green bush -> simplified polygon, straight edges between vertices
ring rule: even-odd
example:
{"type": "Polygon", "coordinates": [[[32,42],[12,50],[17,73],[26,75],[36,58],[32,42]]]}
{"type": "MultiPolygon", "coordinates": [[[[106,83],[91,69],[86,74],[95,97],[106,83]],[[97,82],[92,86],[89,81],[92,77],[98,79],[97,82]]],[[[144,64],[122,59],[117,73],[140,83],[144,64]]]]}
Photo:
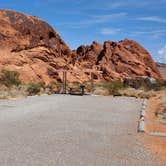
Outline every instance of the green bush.
{"type": "Polygon", "coordinates": [[[2,69],[0,79],[0,83],[8,87],[15,86],[17,86],[21,84],[21,82],[19,78],[19,73],[17,71],[13,71],[3,70],[2,69]]]}
{"type": "Polygon", "coordinates": [[[28,84],[28,88],[27,89],[28,95],[35,95],[40,93],[42,88],[44,88],[45,84],[42,82],[32,82],[28,84]]]}

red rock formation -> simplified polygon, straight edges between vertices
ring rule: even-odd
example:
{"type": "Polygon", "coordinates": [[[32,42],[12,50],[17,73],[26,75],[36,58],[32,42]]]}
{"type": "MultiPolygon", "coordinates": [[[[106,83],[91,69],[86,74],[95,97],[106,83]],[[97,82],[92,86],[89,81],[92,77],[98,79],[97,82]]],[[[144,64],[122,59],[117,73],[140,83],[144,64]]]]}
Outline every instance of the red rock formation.
{"type": "Polygon", "coordinates": [[[76,63],[80,65],[83,68],[91,68],[89,69],[93,68],[93,67],[96,63],[98,55],[99,55],[103,48],[103,46],[99,43],[95,41],[94,41],[91,46],[79,46],[81,47],[77,48],[76,53],[78,56],[77,55],[77,59],[76,63]]]}
{"type": "MultiPolygon", "coordinates": [[[[57,69],[65,69],[77,71],[77,70],[82,71],[85,69],[102,70],[104,73],[97,78],[102,79],[118,79],[130,76],[136,76],[141,75],[151,76],[157,78],[161,78],[160,74],[150,55],[147,51],[134,41],[128,40],[127,39],[120,42],[113,42],[107,41],[103,45],[96,42],[93,42],[91,46],[81,46],[75,51],[71,51],[70,49],[60,37],[55,30],[40,18],[23,14],[12,10],[0,10],[0,69],[15,70],[20,73],[20,79],[25,82],[34,81],[43,81],[47,83],[58,79],[62,78],[62,73],[57,73],[57,69]]],[[[68,74],[68,79],[71,80],[83,81],[88,79],[88,73],[73,72],[68,74]]]]}
{"type": "Polygon", "coordinates": [[[0,44],[1,42],[0,49],[0,69],[16,70],[21,74],[20,77],[24,82],[27,82],[35,80],[39,80],[49,82],[54,79],[58,79],[58,75],[55,69],[64,68],[62,67],[70,68],[69,64],[66,66],[69,57],[72,53],[71,51],[52,27],[39,18],[32,16],[26,15],[15,11],[7,10],[0,10],[0,44]]]}
{"type": "Polygon", "coordinates": [[[166,79],[166,64],[164,63],[156,63],[157,66],[160,71],[163,78],[166,79]]]}
{"type": "Polygon", "coordinates": [[[156,78],[161,79],[161,76],[159,71],[150,54],[141,46],[136,42],[132,40],[130,40],[126,39],[119,42],[116,42],[106,41],[102,47],[98,43],[98,46],[100,46],[97,52],[96,49],[93,49],[94,42],[91,46],[82,47],[84,46],[79,47],[76,52],[80,55],[78,59],[81,61],[80,58],[84,59],[84,57],[87,57],[87,61],[91,62],[91,68],[94,68],[103,71],[103,77],[108,80],[111,79],[121,79],[126,77],[147,76],[156,78]],[[88,57],[93,57],[93,58],[92,62],[88,57]]]}

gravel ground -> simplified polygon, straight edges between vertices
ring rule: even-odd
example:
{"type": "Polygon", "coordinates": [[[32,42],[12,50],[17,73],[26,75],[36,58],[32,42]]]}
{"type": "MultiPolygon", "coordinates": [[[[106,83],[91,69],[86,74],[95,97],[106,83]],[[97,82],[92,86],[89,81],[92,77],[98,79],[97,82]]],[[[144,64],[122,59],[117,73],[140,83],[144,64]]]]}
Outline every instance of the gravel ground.
{"type": "Polygon", "coordinates": [[[136,100],[135,98],[115,97],[83,96],[51,95],[51,96],[33,97],[22,99],[3,101],[0,102],[0,166],[164,166],[165,164],[160,161],[142,146],[138,138],[144,136],[137,133],[137,129],[139,114],[141,107],[141,100],[136,100]]]}

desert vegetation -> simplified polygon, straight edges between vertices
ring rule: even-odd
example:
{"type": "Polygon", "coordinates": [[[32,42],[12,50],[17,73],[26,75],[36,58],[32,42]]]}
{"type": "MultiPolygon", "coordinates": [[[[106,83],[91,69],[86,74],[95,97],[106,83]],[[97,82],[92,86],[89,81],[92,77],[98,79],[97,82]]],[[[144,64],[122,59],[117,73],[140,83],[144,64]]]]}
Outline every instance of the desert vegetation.
{"type": "Polygon", "coordinates": [[[24,84],[19,78],[19,73],[16,71],[2,70],[0,76],[0,99],[4,99],[16,97],[21,97],[30,95],[34,95],[38,94],[45,93],[45,83],[41,82],[31,82],[28,84],[24,84]]]}
{"type": "Polygon", "coordinates": [[[17,71],[13,71],[3,70],[1,71],[0,80],[0,84],[6,86],[7,87],[18,86],[22,83],[21,82],[19,78],[19,73],[17,71]]]}
{"type": "Polygon", "coordinates": [[[141,77],[138,79],[131,79],[128,81],[121,81],[119,80],[115,81],[111,81],[96,83],[95,86],[94,93],[100,95],[106,95],[123,96],[133,97],[142,98],[149,98],[154,96],[158,93],[157,92],[161,91],[165,89],[165,83],[158,80],[155,80],[151,82],[147,79],[149,78],[141,78],[141,77]]]}
{"type": "Polygon", "coordinates": [[[120,95],[120,90],[124,89],[124,87],[123,82],[116,80],[118,81],[107,81],[96,83],[94,89],[94,93],[100,95],[112,95],[116,96],[120,95]]]}
{"type": "Polygon", "coordinates": [[[34,95],[38,94],[43,91],[44,92],[45,87],[45,83],[43,82],[31,82],[27,85],[27,89],[28,95],[32,96],[30,95],[34,95]]]}
{"type": "MultiPolygon", "coordinates": [[[[92,93],[98,95],[103,95],[124,96],[142,98],[149,98],[154,96],[161,90],[165,89],[165,85],[164,82],[161,82],[157,80],[151,80],[151,81],[147,78],[140,77],[142,78],[124,80],[124,81],[117,80],[113,81],[112,80],[108,81],[102,81],[94,82],[93,86],[93,90],[92,88],[92,84],[88,81],[82,82],[83,83],[77,82],[68,82],[66,83],[66,87],[67,93],[69,93],[80,94],[81,88],[79,87],[84,86],[85,86],[85,93],[90,94],[88,93],[92,93]]],[[[60,81],[52,81],[51,83],[47,84],[43,82],[38,82],[34,81],[27,84],[22,83],[20,79],[19,78],[19,72],[15,71],[2,70],[0,77],[0,97],[1,99],[5,98],[14,97],[33,95],[39,95],[44,93],[49,94],[61,93],[62,91],[62,82],[60,81]]]]}

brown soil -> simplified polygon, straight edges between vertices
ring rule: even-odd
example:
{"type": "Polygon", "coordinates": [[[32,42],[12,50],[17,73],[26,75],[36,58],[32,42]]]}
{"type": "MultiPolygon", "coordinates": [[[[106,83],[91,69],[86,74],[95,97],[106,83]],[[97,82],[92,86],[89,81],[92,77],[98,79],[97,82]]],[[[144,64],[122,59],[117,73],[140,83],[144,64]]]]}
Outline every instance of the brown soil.
{"type": "MultiPolygon", "coordinates": [[[[157,132],[166,133],[166,124],[162,123],[161,122],[157,120],[155,113],[158,107],[158,97],[155,97],[151,99],[150,98],[149,103],[147,108],[146,119],[146,132],[148,133],[153,132],[157,132]]],[[[153,152],[157,154],[160,158],[166,161],[166,137],[162,137],[152,136],[147,135],[144,141],[145,141],[145,145],[153,152]]],[[[163,93],[165,93],[164,91],[163,93]]]]}

